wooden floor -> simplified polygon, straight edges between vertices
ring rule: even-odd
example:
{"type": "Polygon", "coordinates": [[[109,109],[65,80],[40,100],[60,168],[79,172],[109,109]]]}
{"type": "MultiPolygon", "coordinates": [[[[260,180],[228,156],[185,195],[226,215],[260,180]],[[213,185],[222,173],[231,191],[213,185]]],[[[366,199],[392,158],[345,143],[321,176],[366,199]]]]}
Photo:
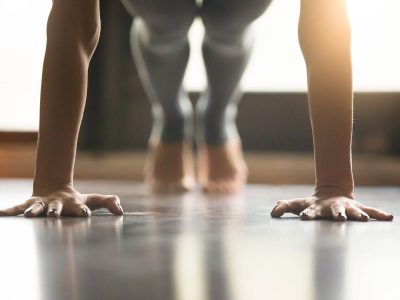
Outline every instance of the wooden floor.
{"type": "MultiPolygon", "coordinates": [[[[25,219],[21,217],[0,218],[1,255],[0,274],[0,299],[127,299],[150,300],[154,299],[203,300],[313,299],[329,300],[352,299],[400,299],[400,188],[358,188],[358,198],[364,202],[392,212],[395,216],[394,222],[338,223],[325,221],[303,222],[294,217],[271,219],[269,213],[276,200],[307,195],[313,190],[311,186],[249,186],[243,194],[229,197],[207,197],[198,192],[179,196],[152,196],[140,185],[126,181],[108,182],[80,182],[78,185],[82,191],[120,194],[126,214],[122,217],[115,217],[101,210],[89,219],[25,219]]],[[[2,180],[0,184],[0,205],[4,206],[25,199],[31,190],[30,181],[2,180]]]]}

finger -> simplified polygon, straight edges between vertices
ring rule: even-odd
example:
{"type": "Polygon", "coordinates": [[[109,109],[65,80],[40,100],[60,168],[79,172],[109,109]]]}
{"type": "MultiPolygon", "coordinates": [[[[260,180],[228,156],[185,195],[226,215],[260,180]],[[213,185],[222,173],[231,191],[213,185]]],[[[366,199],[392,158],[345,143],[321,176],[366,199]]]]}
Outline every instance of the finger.
{"type": "Polygon", "coordinates": [[[347,210],[347,214],[349,218],[353,220],[365,222],[369,220],[369,215],[357,207],[351,206],[353,207],[348,208],[347,210]]]}
{"type": "Polygon", "coordinates": [[[25,217],[30,218],[36,217],[41,215],[44,211],[45,207],[45,205],[42,201],[38,201],[34,203],[33,204],[25,210],[24,215],[25,217]]]}
{"type": "Polygon", "coordinates": [[[371,217],[369,218],[386,221],[392,221],[393,219],[393,215],[384,211],[371,207],[364,206],[360,208],[371,217]]]}
{"type": "Polygon", "coordinates": [[[16,216],[24,213],[25,210],[29,207],[30,203],[28,201],[19,205],[14,206],[6,209],[0,210],[0,216],[16,216]]]}
{"type": "Polygon", "coordinates": [[[289,200],[279,200],[271,213],[272,218],[273,217],[279,217],[283,215],[285,213],[291,213],[296,215],[300,215],[301,212],[305,209],[310,206],[313,200],[310,196],[310,198],[300,198],[289,200]]]}
{"type": "Polygon", "coordinates": [[[343,206],[340,204],[335,204],[331,205],[331,211],[333,219],[337,221],[345,221],[347,220],[347,216],[346,215],[344,206],[343,206]]]}
{"type": "Polygon", "coordinates": [[[271,212],[271,217],[275,218],[279,218],[280,217],[286,213],[289,212],[289,205],[288,201],[283,200],[279,200],[276,205],[271,212]]]}
{"type": "Polygon", "coordinates": [[[309,207],[301,212],[300,215],[301,220],[313,220],[317,218],[317,213],[315,209],[311,207],[309,207]]]}
{"type": "Polygon", "coordinates": [[[47,216],[53,218],[59,218],[61,214],[63,205],[62,206],[62,202],[60,200],[56,200],[51,202],[48,204],[48,209],[47,216]]]}
{"type": "Polygon", "coordinates": [[[73,204],[71,208],[72,215],[76,217],[87,217],[91,216],[91,211],[86,205],[82,203],[77,203],[79,204],[73,204]]]}
{"type": "Polygon", "coordinates": [[[75,200],[74,201],[64,202],[61,214],[62,216],[75,217],[87,217],[91,215],[90,209],[84,204],[75,200]]]}
{"type": "Polygon", "coordinates": [[[96,210],[102,208],[106,208],[112,213],[116,215],[122,215],[123,213],[123,209],[120,203],[120,199],[117,196],[113,195],[88,194],[86,203],[88,207],[92,210],[96,210]]]}

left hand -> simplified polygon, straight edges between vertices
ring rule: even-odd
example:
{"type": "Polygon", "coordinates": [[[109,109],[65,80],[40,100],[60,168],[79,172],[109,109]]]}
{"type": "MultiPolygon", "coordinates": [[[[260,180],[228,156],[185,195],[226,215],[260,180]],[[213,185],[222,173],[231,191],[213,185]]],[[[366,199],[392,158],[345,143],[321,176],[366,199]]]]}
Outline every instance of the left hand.
{"type": "Polygon", "coordinates": [[[350,197],[341,195],[325,195],[321,194],[310,197],[287,200],[279,200],[270,215],[274,218],[278,218],[287,213],[291,213],[300,216],[301,220],[330,219],[328,220],[343,221],[349,220],[362,221],[367,221],[371,218],[383,221],[389,221],[393,220],[393,215],[375,208],[366,206],[350,197]]]}

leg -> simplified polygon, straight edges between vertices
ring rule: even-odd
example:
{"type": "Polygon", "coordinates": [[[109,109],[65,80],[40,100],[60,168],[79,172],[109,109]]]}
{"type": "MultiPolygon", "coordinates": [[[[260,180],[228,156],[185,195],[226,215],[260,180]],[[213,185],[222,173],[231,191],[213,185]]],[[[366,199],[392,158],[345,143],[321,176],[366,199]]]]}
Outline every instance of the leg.
{"type": "Polygon", "coordinates": [[[188,190],[193,184],[192,149],[192,108],[187,94],[182,88],[182,82],[189,56],[189,45],[187,37],[187,33],[196,15],[196,6],[194,0],[176,0],[171,3],[161,0],[122,0],[127,9],[136,15],[131,32],[131,45],[134,58],[143,84],[152,104],[153,122],[153,127],[149,145],[149,153],[145,170],[145,178],[155,190],[188,190]]]}
{"type": "Polygon", "coordinates": [[[247,168],[244,161],[240,141],[235,122],[238,103],[241,97],[241,92],[238,86],[249,59],[252,47],[251,23],[265,11],[271,0],[256,0],[252,1],[238,0],[204,0],[202,16],[206,32],[203,42],[202,50],[208,79],[208,89],[199,101],[196,110],[200,132],[197,138],[199,145],[199,177],[201,184],[206,191],[213,192],[233,192],[241,188],[247,177],[247,168]]]}

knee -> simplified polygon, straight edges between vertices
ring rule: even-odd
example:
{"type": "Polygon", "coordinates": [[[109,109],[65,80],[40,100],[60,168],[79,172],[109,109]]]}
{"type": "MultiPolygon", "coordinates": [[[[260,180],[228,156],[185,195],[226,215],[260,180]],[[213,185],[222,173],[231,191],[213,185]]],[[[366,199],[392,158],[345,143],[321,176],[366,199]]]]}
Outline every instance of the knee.
{"type": "Polygon", "coordinates": [[[167,42],[185,38],[196,16],[197,10],[195,4],[190,1],[171,1],[173,2],[163,1],[156,5],[154,1],[144,0],[122,0],[124,7],[136,17],[141,19],[146,27],[146,30],[153,40],[163,41],[167,41],[167,42]]]}
{"type": "Polygon", "coordinates": [[[101,24],[98,4],[98,0],[91,0],[82,2],[75,0],[63,1],[54,1],[53,6],[48,19],[47,30],[48,42],[55,41],[57,44],[60,39],[69,43],[73,43],[79,45],[89,56],[93,53],[98,43],[100,36],[101,24]]]}
{"type": "Polygon", "coordinates": [[[224,7],[218,6],[211,4],[205,6],[202,12],[202,19],[206,32],[207,37],[212,39],[221,43],[236,43],[242,40],[249,26],[254,21],[265,12],[271,1],[272,0],[255,0],[251,1],[233,0],[231,2],[227,1],[228,4],[224,7]]]}

